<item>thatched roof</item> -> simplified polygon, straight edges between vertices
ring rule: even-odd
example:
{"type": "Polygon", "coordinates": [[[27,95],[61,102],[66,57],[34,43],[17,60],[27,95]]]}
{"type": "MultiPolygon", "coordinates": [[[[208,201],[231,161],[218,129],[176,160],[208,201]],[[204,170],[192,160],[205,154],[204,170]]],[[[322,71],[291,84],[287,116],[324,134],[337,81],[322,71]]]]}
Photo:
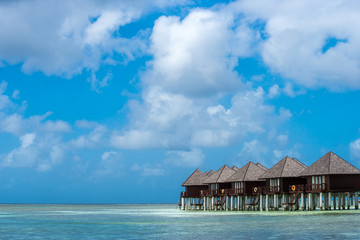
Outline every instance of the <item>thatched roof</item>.
{"type": "Polygon", "coordinates": [[[210,171],[206,173],[207,178],[208,177],[215,173],[215,171],[214,170],[210,170],[210,171]]]}
{"type": "Polygon", "coordinates": [[[302,176],[327,175],[338,174],[360,174],[360,170],[343,159],[337,155],[330,151],[315,162],[300,174],[302,176]]]}
{"type": "Polygon", "coordinates": [[[198,169],[196,169],[185,181],[181,186],[197,186],[206,185],[202,183],[204,182],[204,181],[207,177],[203,172],[198,169]]]}
{"type": "Polygon", "coordinates": [[[306,169],[306,165],[305,165],[296,159],[287,156],[281,160],[271,168],[264,173],[264,174],[259,177],[263,179],[268,178],[274,178],[293,177],[298,177],[300,173],[301,173],[306,169]]]}
{"type": "Polygon", "coordinates": [[[256,163],[256,165],[266,171],[269,169],[267,168],[261,164],[260,163],[256,163]]]}
{"type": "Polygon", "coordinates": [[[238,167],[234,165],[231,169],[235,170],[236,171],[240,169],[238,167]]]}
{"type": "Polygon", "coordinates": [[[236,182],[255,181],[259,181],[258,177],[265,173],[265,170],[257,165],[250,161],[247,164],[237,171],[226,180],[226,182],[236,182]]]}
{"type": "Polygon", "coordinates": [[[218,183],[224,183],[226,179],[230,177],[231,175],[235,173],[235,170],[234,170],[230,168],[226,165],[224,165],[218,170],[207,178],[204,182],[205,184],[218,183]]]}

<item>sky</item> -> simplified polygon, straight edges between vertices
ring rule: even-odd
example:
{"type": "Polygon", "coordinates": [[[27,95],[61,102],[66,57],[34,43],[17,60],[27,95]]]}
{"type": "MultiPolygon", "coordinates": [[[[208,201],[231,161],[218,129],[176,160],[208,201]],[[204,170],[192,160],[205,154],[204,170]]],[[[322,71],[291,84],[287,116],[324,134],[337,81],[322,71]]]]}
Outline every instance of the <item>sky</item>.
{"type": "Polygon", "coordinates": [[[287,155],[298,159],[308,166],[330,150],[360,168],[360,29],[360,2],[353,0],[293,0],[251,0],[225,1],[203,0],[125,0],[119,1],[105,0],[62,0],[18,0],[0,2],[0,203],[174,203],[178,201],[182,182],[197,168],[203,171],[216,170],[225,164],[241,167],[249,161],[258,162],[270,167],[287,155]]]}

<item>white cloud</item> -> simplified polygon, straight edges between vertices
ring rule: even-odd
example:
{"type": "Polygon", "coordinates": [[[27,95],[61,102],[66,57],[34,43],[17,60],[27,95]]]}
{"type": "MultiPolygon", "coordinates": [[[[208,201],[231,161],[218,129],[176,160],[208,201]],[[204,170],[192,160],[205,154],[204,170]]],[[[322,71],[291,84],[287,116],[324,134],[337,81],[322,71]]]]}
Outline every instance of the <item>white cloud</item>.
{"type": "Polygon", "coordinates": [[[165,174],[165,170],[162,167],[158,166],[153,166],[149,164],[145,164],[141,165],[137,164],[134,164],[131,169],[132,171],[139,172],[142,177],[160,176],[164,175],[165,174]]]}
{"type": "Polygon", "coordinates": [[[106,143],[104,137],[107,132],[108,131],[106,127],[102,125],[99,125],[95,127],[88,133],[80,136],[75,139],[71,140],[67,144],[69,148],[93,148],[98,147],[101,145],[105,145],[106,143]]]}
{"type": "Polygon", "coordinates": [[[155,59],[150,63],[151,67],[142,80],[147,84],[160,86],[167,91],[189,95],[206,95],[217,94],[223,92],[233,92],[239,89],[242,84],[238,75],[234,69],[237,64],[238,57],[242,57],[249,56],[252,51],[250,44],[253,42],[255,37],[252,31],[244,25],[234,26],[234,20],[232,15],[226,12],[195,9],[181,21],[179,17],[170,16],[168,17],[160,17],[155,23],[151,37],[151,46],[150,50],[155,59]]]}
{"type": "Polygon", "coordinates": [[[31,145],[33,142],[36,136],[36,134],[34,133],[29,133],[25,135],[20,137],[21,143],[21,147],[24,148],[25,148],[31,145]]]}
{"type": "Polygon", "coordinates": [[[41,71],[48,75],[54,74],[69,77],[75,74],[81,73],[83,69],[97,70],[100,64],[110,60],[117,53],[125,58],[133,58],[133,53],[139,48],[137,39],[128,39],[120,37],[121,27],[137,19],[152,10],[182,4],[186,1],[144,1],[140,0],[128,1],[106,1],[90,0],[85,3],[80,0],[66,0],[62,1],[50,0],[38,0],[32,1],[20,0],[18,1],[8,1],[0,3],[0,22],[7,23],[0,26],[1,35],[0,40],[0,62],[12,64],[22,63],[22,70],[29,73],[36,71],[41,71]]]}
{"type": "Polygon", "coordinates": [[[166,153],[167,157],[166,162],[169,162],[175,165],[185,167],[196,167],[200,166],[203,162],[205,156],[204,155],[200,149],[194,149],[190,151],[169,151],[166,153]]]}
{"type": "Polygon", "coordinates": [[[272,0],[263,0],[257,1],[245,0],[230,4],[230,8],[243,14],[250,23],[265,22],[265,26],[261,33],[264,39],[260,51],[264,61],[272,70],[281,74],[284,78],[289,79],[302,86],[309,88],[315,88],[324,87],[336,91],[347,89],[360,89],[360,47],[358,43],[360,39],[360,33],[355,23],[360,21],[360,5],[358,1],[351,1],[323,0],[319,1],[303,0],[290,1],[272,0]]]}
{"type": "Polygon", "coordinates": [[[354,141],[349,144],[350,151],[352,158],[359,159],[360,159],[360,139],[358,139],[354,141]]]}

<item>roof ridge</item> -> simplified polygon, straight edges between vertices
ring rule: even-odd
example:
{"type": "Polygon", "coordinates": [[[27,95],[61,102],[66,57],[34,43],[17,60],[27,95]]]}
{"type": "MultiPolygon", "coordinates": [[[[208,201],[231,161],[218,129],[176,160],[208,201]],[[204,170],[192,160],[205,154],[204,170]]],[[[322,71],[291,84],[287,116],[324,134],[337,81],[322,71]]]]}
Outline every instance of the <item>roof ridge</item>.
{"type": "Polygon", "coordinates": [[[285,162],[284,162],[280,175],[280,179],[282,176],[282,174],[284,170],[286,163],[287,159],[291,157],[286,156],[285,158],[285,162]]]}
{"type": "Polygon", "coordinates": [[[202,173],[203,173],[198,167],[188,178],[184,181],[182,185],[184,185],[198,170],[199,171],[202,173]]]}
{"type": "Polygon", "coordinates": [[[219,169],[222,169],[220,173],[219,174],[219,175],[216,180],[217,183],[222,173],[227,165],[225,164],[219,169]]]}
{"type": "Polygon", "coordinates": [[[331,153],[332,153],[330,150],[329,155],[328,162],[329,160],[328,169],[328,174],[332,173],[330,172],[331,170],[331,153]]]}
{"type": "Polygon", "coordinates": [[[246,164],[248,165],[245,172],[243,179],[243,181],[244,181],[249,168],[252,162],[250,161],[246,164]]]}

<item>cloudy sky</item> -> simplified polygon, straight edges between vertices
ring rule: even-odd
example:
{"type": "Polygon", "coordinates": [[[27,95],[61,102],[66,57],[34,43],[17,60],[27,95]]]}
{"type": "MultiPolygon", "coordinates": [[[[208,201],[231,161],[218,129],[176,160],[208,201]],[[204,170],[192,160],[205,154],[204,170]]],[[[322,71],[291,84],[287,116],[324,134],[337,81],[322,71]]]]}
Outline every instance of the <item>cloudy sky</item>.
{"type": "Polygon", "coordinates": [[[216,170],[224,164],[241,166],[250,161],[259,162],[269,167],[287,155],[294,157],[309,165],[330,150],[360,168],[360,29],[360,5],[358,1],[301,0],[297,1],[263,0],[216,1],[210,0],[125,0],[121,1],[99,0],[82,1],[78,0],[18,0],[0,2],[0,167],[0,202],[11,203],[148,203],[178,202],[180,185],[196,168],[206,171],[212,169],[216,170]]]}

